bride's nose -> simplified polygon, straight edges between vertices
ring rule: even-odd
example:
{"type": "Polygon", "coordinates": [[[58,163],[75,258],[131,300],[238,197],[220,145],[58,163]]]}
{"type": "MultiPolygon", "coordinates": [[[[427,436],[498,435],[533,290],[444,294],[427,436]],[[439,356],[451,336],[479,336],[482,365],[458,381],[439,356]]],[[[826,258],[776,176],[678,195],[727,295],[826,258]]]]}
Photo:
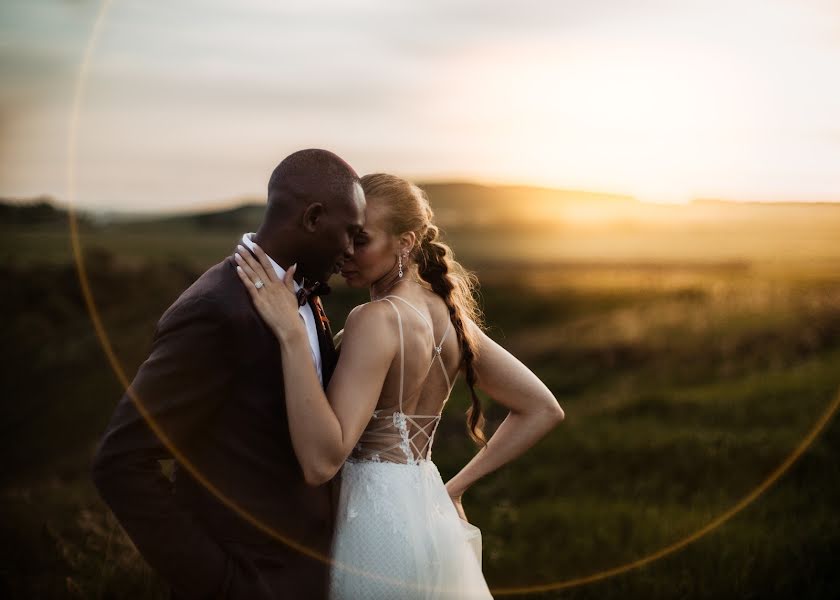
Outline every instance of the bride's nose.
{"type": "Polygon", "coordinates": [[[347,246],[345,247],[343,255],[346,262],[352,259],[354,255],[355,251],[355,241],[351,238],[347,246]]]}

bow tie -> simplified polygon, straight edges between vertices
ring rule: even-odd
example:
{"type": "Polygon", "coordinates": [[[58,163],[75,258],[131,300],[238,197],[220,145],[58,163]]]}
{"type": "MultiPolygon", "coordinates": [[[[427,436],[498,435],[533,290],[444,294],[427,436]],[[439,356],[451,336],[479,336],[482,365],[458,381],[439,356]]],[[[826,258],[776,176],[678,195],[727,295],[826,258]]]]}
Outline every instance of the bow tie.
{"type": "Polygon", "coordinates": [[[323,296],[329,294],[331,290],[329,286],[325,283],[317,282],[308,287],[302,286],[296,293],[297,299],[299,306],[304,306],[311,297],[323,296]]]}

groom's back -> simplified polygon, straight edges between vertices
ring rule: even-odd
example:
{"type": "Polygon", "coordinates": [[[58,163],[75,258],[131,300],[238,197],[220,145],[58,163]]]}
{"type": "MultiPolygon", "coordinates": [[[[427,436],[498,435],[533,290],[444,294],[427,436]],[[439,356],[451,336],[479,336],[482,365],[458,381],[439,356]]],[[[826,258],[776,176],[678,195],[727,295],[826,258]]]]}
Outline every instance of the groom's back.
{"type": "Polygon", "coordinates": [[[152,351],[131,386],[140,402],[175,448],[176,472],[170,500],[154,489],[155,481],[146,480],[148,467],[136,468],[145,458],[167,458],[171,453],[150,430],[127,393],[121,401],[107,431],[97,457],[95,477],[100,490],[146,559],[183,594],[189,593],[197,576],[221,582],[231,597],[326,597],[328,565],[283,543],[278,536],[324,556],[329,554],[334,525],[332,484],[316,487],[306,485],[292,448],[286,418],[281,358],[276,340],[255,311],[230,257],[206,271],[162,316],[156,328],[152,351]],[[200,560],[204,546],[218,544],[227,560],[224,577],[195,563],[200,560]],[[160,531],[168,524],[155,512],[182,511],[189,524],[176,524],[182,531],[160,531]],[[178,569],[193,571],[183,578],[178,569]]]}

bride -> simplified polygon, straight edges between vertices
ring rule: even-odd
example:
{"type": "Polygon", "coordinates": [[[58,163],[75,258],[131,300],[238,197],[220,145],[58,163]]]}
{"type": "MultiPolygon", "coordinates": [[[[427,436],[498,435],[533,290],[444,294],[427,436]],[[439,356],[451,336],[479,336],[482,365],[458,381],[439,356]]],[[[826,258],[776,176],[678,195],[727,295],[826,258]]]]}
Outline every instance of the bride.
{"type": "Polygon", "coordinates": [[[353,308],[340,335],[341,353],[325,394],[309,355],[307,334],[294,292],[294,265],[280,281],[263,250],[255,246],[255,258],[245,251],[238,257],[238,271],[259,312],[279,340],[289,426],[293,447],[308,483],[319,486],[341,473],[341,481],[329,592],[334,600],[414,598],[492,598],[481,570],[480,531],[467,521],[461,497],[477,480],[521,455],[562,420],[565,414],[550,391],[528,368],[487,336],[481,329],[472,276],[453,260],[450,248],[440,241],[427,198],[419,187],[393,175],[371,174],[361,179],[367,202],[365,227],[354,241],[354,254],[341,271],[350,287],[369,287],[371,302],[353,308]],[[445,486],[431,456],[433,440],[445,404],[459,373],[463,373],[473,401],[467,413],[467,432],[482,449],[445,486]],[[488,441],[482,432],[483,417],[476,387],[511,411],[488,441]]]}

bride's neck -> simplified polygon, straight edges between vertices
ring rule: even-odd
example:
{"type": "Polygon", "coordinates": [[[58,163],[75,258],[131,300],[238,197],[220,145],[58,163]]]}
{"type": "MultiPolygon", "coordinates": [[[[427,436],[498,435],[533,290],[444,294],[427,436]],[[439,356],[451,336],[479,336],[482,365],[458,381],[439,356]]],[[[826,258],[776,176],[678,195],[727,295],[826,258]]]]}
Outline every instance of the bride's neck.
{"type": "Polygon", "coordinates": [[[413,266],[403,273],[403,277],[400,278],[398,272],[390,272],[372,284],[369,289],[370,296],[372,301],[378,300],[385,296],[403,288],[408,282],[416,282],[418,275],[416,266],[413,266]]]}

